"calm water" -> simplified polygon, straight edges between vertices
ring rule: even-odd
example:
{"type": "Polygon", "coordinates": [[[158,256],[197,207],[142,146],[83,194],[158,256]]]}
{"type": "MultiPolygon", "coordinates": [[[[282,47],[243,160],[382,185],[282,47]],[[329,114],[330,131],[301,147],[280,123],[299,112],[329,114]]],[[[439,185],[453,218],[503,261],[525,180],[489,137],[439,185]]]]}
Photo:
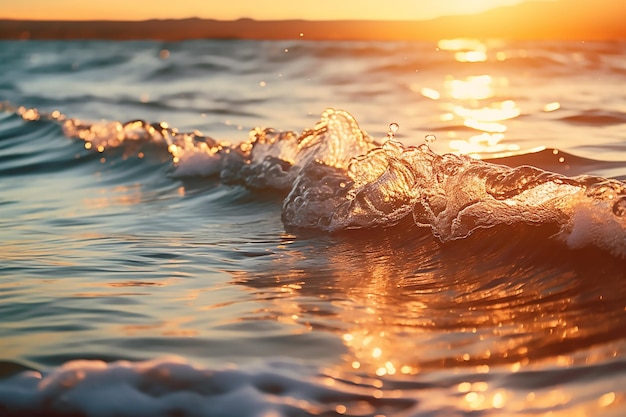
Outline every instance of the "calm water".
{"type": "Polygon", "coordinates": [[[167,416],[380,416],[624,416],[626,408],[626,148],[626,43],[444,41],[437,43],[199,41],[179,42],[0,42],[0,270],[0,415],[167,416]]]}

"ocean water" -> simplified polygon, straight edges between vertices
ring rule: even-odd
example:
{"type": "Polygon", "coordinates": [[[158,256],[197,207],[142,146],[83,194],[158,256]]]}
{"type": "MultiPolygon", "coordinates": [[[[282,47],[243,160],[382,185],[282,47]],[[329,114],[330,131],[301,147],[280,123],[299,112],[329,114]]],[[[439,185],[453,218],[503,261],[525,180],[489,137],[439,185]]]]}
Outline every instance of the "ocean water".
{"type": "Polygon", "coordinates": [[[389,42],[310,42],[305,39],[285,42],[200,40],[180,42],[0,41],[0,415],[58,416],[623,416],[626,412],[626,72],[626,42],[520,42],[461,40],[415,43],[389,42]]]}

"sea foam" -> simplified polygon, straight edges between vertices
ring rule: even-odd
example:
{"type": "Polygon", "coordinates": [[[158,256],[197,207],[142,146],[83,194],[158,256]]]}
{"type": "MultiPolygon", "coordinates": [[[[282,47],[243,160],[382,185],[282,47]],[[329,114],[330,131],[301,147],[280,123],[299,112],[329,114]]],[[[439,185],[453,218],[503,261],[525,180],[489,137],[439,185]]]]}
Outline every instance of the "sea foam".
{"type": "Polygon", "coordinates": [[[302,415],[336,415],[337,406],[346,415],[371,415],[372,410],[387,410],[399,416],[417,404],[414,399],[401,398],[396,395],[391,398],[381,398],[381,391],[373,386],[352,384],[330,376],[317,374],[309,367],[297,363],[274,360],[253,364],[244,369],[233,366],[220,369],[208,369],[195,366],[177,356],[142,362],[121,361],[110,363],[94,360],[76,360],[68,362],[48,373],[25,371],[6,379],[0,380],[0,413],[10,416],[39,415],[104,417],[169,416],[192,416],[275,417],[302,415]]]}

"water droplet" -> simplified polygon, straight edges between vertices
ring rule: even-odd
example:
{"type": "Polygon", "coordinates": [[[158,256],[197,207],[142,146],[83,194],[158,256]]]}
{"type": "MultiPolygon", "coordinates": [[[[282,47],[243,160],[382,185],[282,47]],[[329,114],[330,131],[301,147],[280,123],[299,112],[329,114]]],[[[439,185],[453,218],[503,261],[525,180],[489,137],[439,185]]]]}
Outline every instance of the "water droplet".
{"type": "Polygon", "coordinates": [[[436,141],[436,136],[432,134],[429,134],[425,136],[425,142],[428,144],[430,144],[436,141]]]}
{"type": "Polygon", "coordinates": [[[389,124],[389,129],[387,134],[387,138],[389,139],[393,139],[395,136],[399,129],[399,124],[394,122],[389,124]]]}

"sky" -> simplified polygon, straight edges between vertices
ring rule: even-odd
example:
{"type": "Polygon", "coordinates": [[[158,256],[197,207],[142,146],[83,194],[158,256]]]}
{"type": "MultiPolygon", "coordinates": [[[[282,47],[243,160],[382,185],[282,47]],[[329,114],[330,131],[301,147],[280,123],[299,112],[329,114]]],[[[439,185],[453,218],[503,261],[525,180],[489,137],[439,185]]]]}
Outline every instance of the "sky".
{"type": "Polygon", "coordinates": [[[26,0],[18,1],[0,0],[0,18],[31,20],[119,20],[176,19],[194,17],[224,20],[232,20],[244,17],[262,20],[302,19],[311,20],[425,20],[448,15],[479,13],[494,7],[518,4],[528,0],[342,0],[323,0],[305,1],[283,0],[230,0],[222,1],[210,0],[107,0],[103,1],[49,0],[26,0]]]}

